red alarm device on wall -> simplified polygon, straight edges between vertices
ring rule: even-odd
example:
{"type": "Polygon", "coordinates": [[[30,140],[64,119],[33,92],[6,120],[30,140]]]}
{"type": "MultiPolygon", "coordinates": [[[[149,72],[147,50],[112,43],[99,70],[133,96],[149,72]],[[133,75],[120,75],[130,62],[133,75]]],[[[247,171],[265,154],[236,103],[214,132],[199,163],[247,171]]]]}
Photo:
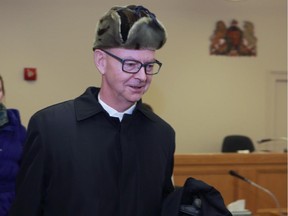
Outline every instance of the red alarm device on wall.
{"type": "Polygon", "coordinates": [[[35,68],[24,68],[24,79],[28,81],[35,81],[37,78],[37,69],[35,68]]]}

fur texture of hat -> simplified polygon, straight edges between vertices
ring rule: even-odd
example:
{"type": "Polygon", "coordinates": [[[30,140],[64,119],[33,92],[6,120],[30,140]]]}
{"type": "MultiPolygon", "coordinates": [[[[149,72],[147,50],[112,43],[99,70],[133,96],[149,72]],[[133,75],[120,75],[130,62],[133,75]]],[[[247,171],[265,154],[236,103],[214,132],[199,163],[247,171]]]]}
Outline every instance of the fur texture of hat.
{"type": "Polygon", "coordinates": [[[141,49],[145,49],[156,50],[161,48],[165,43],[167,39],[166,35],[166,31],[164,27],[156,17],[156,16],[147,9],[142,6],[130,5],[126,7],[114,7],[109,10],[99,21],[96,30],[96,35],[93,47],[93,50],[97,49],[106,48],[119,48],[134,49],[138,50],[141,49]]]}

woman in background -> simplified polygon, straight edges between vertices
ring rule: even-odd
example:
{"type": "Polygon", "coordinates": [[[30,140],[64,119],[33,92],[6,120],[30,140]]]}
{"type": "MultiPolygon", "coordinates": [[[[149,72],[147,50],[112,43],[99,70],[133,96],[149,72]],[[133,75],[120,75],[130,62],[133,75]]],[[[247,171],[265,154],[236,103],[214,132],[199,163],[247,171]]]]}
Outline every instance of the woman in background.
{"type": "Polygon", "coordinates": [[[22,146],[23,146],[26,134],[26,130],[21,123],[20,118],[19,111],[15,109],[8,109],[4,106],[3,101],[4,95],[5,97],[4,83],[3,79],[0,74],[0,216],[8,216],[8,211],[11,205],[15,195],[15,183],[17,172],[18,174],[19,165],[22,153],[22,146]]]}

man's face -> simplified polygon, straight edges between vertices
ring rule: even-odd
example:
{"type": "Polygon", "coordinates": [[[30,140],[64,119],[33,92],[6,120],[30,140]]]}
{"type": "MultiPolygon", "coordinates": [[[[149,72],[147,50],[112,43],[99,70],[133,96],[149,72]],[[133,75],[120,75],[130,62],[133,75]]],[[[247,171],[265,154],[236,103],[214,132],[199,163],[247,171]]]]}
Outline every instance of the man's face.
{"type": "MultiPolygon", "coordinates": [[[[122,63],[118,61],[114,58],[110,56],[105,53],[102,53],[104,57],[105,66],[102,72],[102,82],[100,96],[103,101],[114,108],[119,111],[124,111],[121,109],[126,109],[136,102],[141,99],[141,98],[148,89],[152,80],[152,75],[147,75],[143,66],[138,73],[131,74],[122,71],[122,63]]],[[[147,50],[131,50],[119,48],[114,48],[107,50],[111,53],[123,59],[137,60],[143,63],[151,62],[155,61],[155,51],[147,50]]]]}

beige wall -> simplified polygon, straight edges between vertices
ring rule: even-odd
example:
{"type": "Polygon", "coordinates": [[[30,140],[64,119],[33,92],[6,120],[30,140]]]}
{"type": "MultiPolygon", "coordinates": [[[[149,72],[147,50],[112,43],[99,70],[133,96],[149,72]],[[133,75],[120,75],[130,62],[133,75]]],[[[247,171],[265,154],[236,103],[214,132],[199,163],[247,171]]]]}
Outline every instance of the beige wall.
{"type": "MultiPolygon", "coordinates": [[[[169,122],[175,128],[177,135],[177,153],[208,152],[219,152],[223,137],[227,134],[245,134],[251,137],[254,141],[269,135],[267,101],[267,79],[271,71],[287,71],[287,0],[244,0],[237,2],[233,2],[226,0],[143,0],[133,2],[143,4],[152,10],[165,25],[168,31],[168,41],[166,46],[159,51],[158,58],[164,65],[160,74],[155,76],[151,87],[144,100],[152,105],[157,113],[169,122]],[[233,19],[237,19],[240,25],[247,20],[254,23],[256,35],[258,39],[258,57],[220,57],[209,55],[209,39],[214,29],[216,21],[222,20],[228,23],[233,19]]],[[[126,5],[132,2],[116,0],[97,1],[93,0],[51,0],[47,1],[35,0],[0,0],[0,72],[5,78],[7,94],[6,101],[7,106],[17,108],[21,111],[23,124],[27,125],[30,116],[36,111],[51,104],[76,97],[84,91],[87,86],[100,84],[100,77],[94,66],[91,47],[93,39],[96,22],[107,9],[114,5],[126,5]],[[23,67],[38,67],[38,80],[34,82],[27,82],[22,79],[23,67]]]]}

